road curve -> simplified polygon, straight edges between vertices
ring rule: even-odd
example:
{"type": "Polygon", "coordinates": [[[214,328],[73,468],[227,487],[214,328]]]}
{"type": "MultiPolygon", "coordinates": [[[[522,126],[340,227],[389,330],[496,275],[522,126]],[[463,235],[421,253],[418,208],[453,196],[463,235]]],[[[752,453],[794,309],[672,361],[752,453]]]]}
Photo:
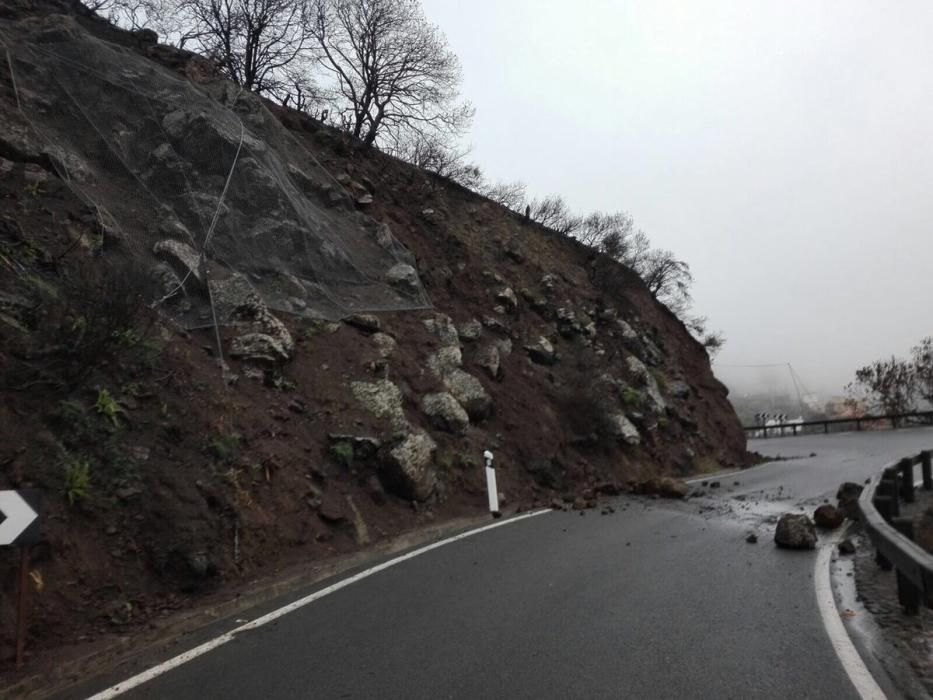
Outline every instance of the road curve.
{"type": "MultiPolygon", "coordinates": [[[[865,480],[887,459],[933,445],[933,430],[897,431],[755,441],[749,446],[766,454],[804,457],[768,464],[720,480],[722,488],[683,503],[620,498],[612,515],[553,512],[459,540],[357,582],[174,669],[124,694],[128,698],[268,698],[622,698],[858,698],[857,692],[838,661],[818,611],[813,585],[814,554],[777,550],[770,541],[775,515],[831,497],[841,480],[865,480]],[[745,543],[748,531],[759,532],[759,545],[745,543]]],[[[122,679],[115,677],[73,690],[64,697],[84,697],[122,679]]]]}

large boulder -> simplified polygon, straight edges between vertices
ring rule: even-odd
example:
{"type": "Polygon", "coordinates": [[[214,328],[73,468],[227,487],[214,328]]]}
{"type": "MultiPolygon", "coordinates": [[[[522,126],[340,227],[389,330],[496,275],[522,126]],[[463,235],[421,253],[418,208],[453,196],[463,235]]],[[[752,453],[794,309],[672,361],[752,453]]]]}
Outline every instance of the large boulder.
{"type": "Polygon", "coordinates": [[[444,346],[428,357],[427,362],[428,367],[436,377],[443,378],[451,372],[459,368],[462,364],[462,354],[459,346],[444,346]]]}
{"type": "Polygon", "coordinates": [[[386,273],[385,277],[387,282],[391,285],[403,290],[410,292],[418,291],[420,287],[420,283],[417,272],[414,267],[406,263],[401,262],[392,266],[386,273]]]}
{"type": "Polygon", "coordinates": [[[840,485],[836,495],[838,509],[849,519],[855,521],[860,520],[860,510],[858,504],[858,500],[864,487],[860,484],[852,482],[845,482],[840,485]]]}
{"type": "Polygon", "coordinates": [[[403,398],[400,388],[386,378],[372,382],[352,382],[350,386],[354,396],[363,408],[377,417],[388,419],[395,430],[403,430],[408,428],[408,423],[404,413],[403,404],[403,398]]]}
{"type": "Polygon", "coordinates": [[[497,344],[489,344],[480,349],[477,353],[475,359],[476,364],[483,368],[492,379],[499,379],[501,370],[499,350],[497,344]]]}
{"type": "Polygon", "coordinates": [[[430,420],[433,425],[439,429],[458,434],[463,433],[469,425],[469,416],[459,402],[449,393],[444,392],[425,395],[421,402],[421,410],[430,420]]]}
{"type": "Polygon", "coordinates": [[[430,497],[435,489],[437,477],[433,462],[436,445],[428,434],[421,432],[414,432],[406,435],[385,450],[381,462],[381,472],[388,488],[401,497],[419,501],[423,501],[430,497]]]}
{"type": "Polygon", "coordinates": [[[478,340],[482,333],[482,323],[474,318],[459,325],[457,328],[460,340],[467,342],[478,340]]]}
{"type": "Polygon", "coordinates": [[[518,305],[518,300],[514,291],[510,287],[506,287],[499,290],[496,294],[496,299],[506,310],[511,311],[515,310],[518,305]]]}
{"type": "Polygon", "coordinates": [[[424,320],[423,324],[428,332],[439,339],[441,345],[459,348],[459,334],[457,328],[449,316],[445,314],[439,313],[432,317],[424,320]]]}
{"type": "Polygon", "coordinates": [[[814,513],[813,519],[816,526],[822,529],[827,529],[831,530],[839,527],[843,524],[845,517],[841,511],[831,504],[823,504],[816,509],[814,513]]]}
{"type": "Polygon", "coordinates": [[[777,524],[774,540],[778,547],[793,549],[814,549],[817,542],[816,530],[813,522],[808,516],[801,514],[787,513],[780,518],[777,524]]]}
{"type": "Polygon", "coordinates": [[[231,355],[242,359],[272,362],[284,362],[290,359],[294,348],[294,339],[284,323],[272,314],[257,294],[250,294],[245,302],[236,308],[230,317],[236,326],[246,332],[233,339],[231,346],[231,355]]]}
{"type": "Polygon", "coordinates": [[[450,394],[462,405],[471,420],[480,421],[490,416],[492,412],[493,404],[492,399],[479,380],[475,377],[460,369],[455,369],[444,376],[443,381],[450,394]]]}
{"type": "Polygon", "coordinates": [[[157,242],[153,248],[153,252],[162,259],[166,260],[177,267],[176,271],[182,276],[186,278],[192,277],[199,282],[204,283],[200,267],[200,257],[197,251],[188,244],[178,240],[166,239],[157,242]]]}
{"type": "Polygon", "coordinates": [[[370,314],[351,314],[343,319],[344,323],[366,333],[375,333],[381,330],[381,324],[380,320],[377,316],[370,314]]]}
{"type": "Polygon", "coordinates": [[[634,481],[630,483],[631,493],[638,495],[655,495],[662,498],[677,499],[682,499],[686,497],[689,489],[685,483],[677,479],[669,477],[655,477],[638,481],[634,481]]]}
{"type": "Polygon", "coordinates": [[[532,361],[537,364],[546,365],[552,365],[556,363],[558,358],[555,349],[549,340],[546,337],[542,336],[535,342],[525,346],[525,349],[532,361]]]}
{"type": "Polygon", "coordinates": [[[255,362],[276,364],[287,361],[291,356],[289,352],[285,350],[284,346],[271,336],[262,333],[250,332],[236,337],[230,343],[229,354],[233,358],[255,362]]]}
{"type": "Polygon", "coordinates": [[[397,344],[394,338],[390,335],[378,331],[371,336],[372,341],[376,348],[378,355],[383,358],[387,358],[392,355],[396,348],[397,344]]]}

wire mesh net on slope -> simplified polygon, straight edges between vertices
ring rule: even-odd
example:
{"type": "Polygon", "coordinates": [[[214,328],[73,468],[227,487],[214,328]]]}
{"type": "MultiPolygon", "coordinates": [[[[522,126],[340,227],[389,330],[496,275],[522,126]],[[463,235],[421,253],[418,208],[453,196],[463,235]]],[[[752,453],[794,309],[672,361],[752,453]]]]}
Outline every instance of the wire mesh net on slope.
{"type": "Polygon", "coordinates": [[[218,323],[224,323],[253,290],[272,308],[309,317],[335,319],[356,311],[424,308],[429,304],[406,249],[393,238],[387,226],[354,209],[352,198],[254,96],[225,81],[199,86],[126,49],[95,39],[68,17],[56,16],[0,25],[21,112],[65,180],[78,195],[95,208],[109,236],[150,262],[163,291],[154,302],[183,326],[191,328],[213,325],[212,296],[218,323]]]}

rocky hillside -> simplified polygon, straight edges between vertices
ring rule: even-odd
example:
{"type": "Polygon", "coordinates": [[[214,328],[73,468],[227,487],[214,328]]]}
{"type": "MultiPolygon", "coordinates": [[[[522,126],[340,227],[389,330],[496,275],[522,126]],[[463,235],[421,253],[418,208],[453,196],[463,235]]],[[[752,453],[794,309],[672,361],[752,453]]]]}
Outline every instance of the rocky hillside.
{"type": "MultiPolygon", "coordinates": [[[[629,270],[468,191],[377,152],[364,152],[313,118],[237,94],[228,110],[231,91],[202,59],[155,44],[152,36],[117,31],[64,0],[12,0],[0,9],[4,42],[41,47],[93,37],[145,61],[146,70],[125,68],[123,77],[144,92],[147,81],[187,79],[202,98],[242,120],[249,131],[214,129],[206,134],[197,112],[162,121],[163,141],[211,140],[213,152],[231,152],[248,132],[250,150],[287,163],[288,192],[326,211],[341,241],[375,236],[393,254],[384,277],[323,307],[305,278],[292,280],[289,292],[235,273],[220,254],[205,265],[194,248],[141,200],[124,194],[126,172],[108,171],[90,147],[68,151],[35,122],[73,108],[40,91],[40,71],[29,79],[0,69],[0,486],[45,489],[44,544],[34,549],[30,648],[52,650],[140,630],[197,603],[205,593],[234,592],[240,584],[294,563],[326,559],[444,519],[483,512],[486,505],[480,455],[493,449],[507,512],[620,492],[632,480],[663,474],[678,476],[745,464],[745,438],[704,350],[629,270]],[[224,312],[219,334],[191,320],[212,306],[224,312]],[[391,300],[392,312],[366,312],[372,290],[391,300]],[[286,128],[289,141],[262,140],[271,119],[286,128]],[[101,199],[124,224],[112,226],[101,199]],[[151,301],[170,298],[155,312],[151,301]]],[[[248,248],[241,265],[304,269],[331,290],[347,278],[323,258],[297,262],[293,250],[248,248]]],[[[16,551],[0,550],[0,660],[9,660],[12,646],[16,551]]],[[[129,114],[97,130],[123,139],[122,158],[134,153],[146,164],[165,157],[165,147],[143,139],[129,114]]],[[[248,216],[274,217],[256,200],[233,233],[220,218],[217,241],[257,235],[248,216]]],[[[152,181],[170,192],[183,185],[162,172],[152,181]]],[[[233,184],[230,201],[251,196],[233,184]]],[[[296,225],[289,240],[312,232],[296,225]]]]}

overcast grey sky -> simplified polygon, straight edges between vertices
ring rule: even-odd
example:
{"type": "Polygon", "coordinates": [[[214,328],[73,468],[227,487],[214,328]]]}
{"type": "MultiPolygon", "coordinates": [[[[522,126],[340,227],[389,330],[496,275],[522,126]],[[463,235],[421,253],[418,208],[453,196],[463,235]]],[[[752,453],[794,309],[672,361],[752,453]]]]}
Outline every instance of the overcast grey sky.
{"type": "Polygon", "coordinates": [[[902,354],[933,329],[933,45],[933,4],[926,0],[799,0],[581,0],[572,3],[549,0],[422,0],[428,18],[441,27],[464,66],[463,93],[478,109],[470,137],[474,159],[494,179],[522,179],[532,194],[560,193],[580,212],[626,209],[657,246],[671,249],[693,267],[696,310],[725,332],[728,342],[716,362],[724,379],[754,375],[725,365],[790,362],[812,390],[839,392],[859,365],[892,353],[902,354]]]}

